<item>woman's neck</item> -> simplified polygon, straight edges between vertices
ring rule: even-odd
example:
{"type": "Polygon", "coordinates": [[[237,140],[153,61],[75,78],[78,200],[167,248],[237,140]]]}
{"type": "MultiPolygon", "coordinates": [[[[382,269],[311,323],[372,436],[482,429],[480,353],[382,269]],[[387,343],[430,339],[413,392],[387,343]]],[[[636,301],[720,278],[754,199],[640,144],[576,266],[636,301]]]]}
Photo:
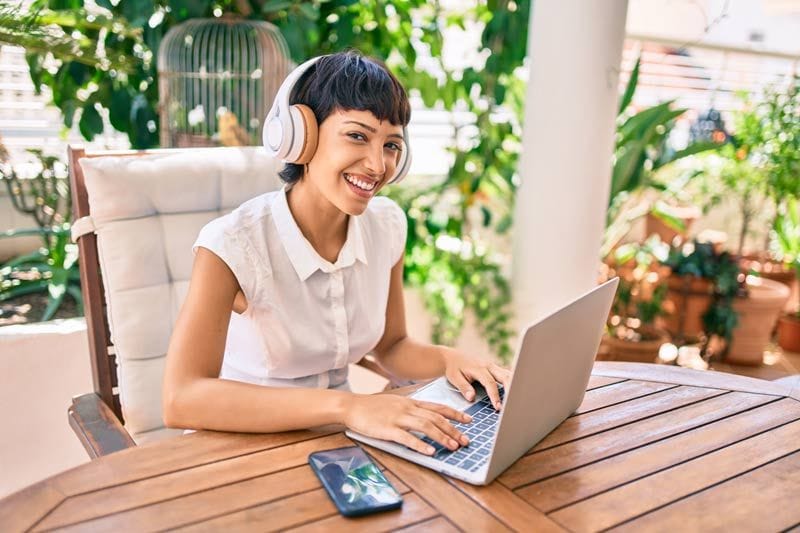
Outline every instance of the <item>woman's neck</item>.
{"type": "Polygon", "coordinates": [[[322,195],[316,187],[305,180],[301,179],[292,186],[287,192],[287,200],[290,211],[301,232],[320,256],[331,263],[335,263],[346,240],[347,235],[348,215],[340,210],[322,195]]]}

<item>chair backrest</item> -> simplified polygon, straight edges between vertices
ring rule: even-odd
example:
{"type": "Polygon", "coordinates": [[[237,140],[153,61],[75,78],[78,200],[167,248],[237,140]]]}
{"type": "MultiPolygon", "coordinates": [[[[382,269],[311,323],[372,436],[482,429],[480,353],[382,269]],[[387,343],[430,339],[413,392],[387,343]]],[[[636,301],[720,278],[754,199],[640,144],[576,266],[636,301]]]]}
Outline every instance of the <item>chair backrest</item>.
{"type": "Polygon", "coordinates": [[[95,392],[117,415],[135,440],[140,443],[177,433],[164,428],[161,409],[161,386],[165,357],[174,322],[187,292],[192,263],[191,246],[203,225],[215,218],[229,212],[248,199],[281,187],[277,173],[281,164],[256,147],[86,153],[82,148],[69,147],[69,163],[75,221],[73,231],[78,237],[80,269],[95,392]]]}

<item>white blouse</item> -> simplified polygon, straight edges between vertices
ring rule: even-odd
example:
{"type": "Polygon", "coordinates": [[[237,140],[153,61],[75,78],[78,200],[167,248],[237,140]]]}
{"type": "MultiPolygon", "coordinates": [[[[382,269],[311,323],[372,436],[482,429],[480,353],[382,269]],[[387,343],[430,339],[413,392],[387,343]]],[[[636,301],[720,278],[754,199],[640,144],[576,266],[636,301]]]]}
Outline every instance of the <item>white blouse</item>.
{"type": "Polygon", "coordinates": [[[346,241],[336,262],[332,264],[320,256],[302,234],[289,209],[285,188],[251,199],[229,214],[216,219],[204,226],[193,246],[194,253],[200,245],[220,257],[233,272],[247,300],[247,309],[241,315],[232,311],[220,377],[266,386],[336,388],[347,388],[347,365],[358,361],[375,347],[384,332],[391,269],[403,255],[407,228],[405,215],[396,203],[385,197],[373,197],[363,215],[349,217],[346,241]]]}

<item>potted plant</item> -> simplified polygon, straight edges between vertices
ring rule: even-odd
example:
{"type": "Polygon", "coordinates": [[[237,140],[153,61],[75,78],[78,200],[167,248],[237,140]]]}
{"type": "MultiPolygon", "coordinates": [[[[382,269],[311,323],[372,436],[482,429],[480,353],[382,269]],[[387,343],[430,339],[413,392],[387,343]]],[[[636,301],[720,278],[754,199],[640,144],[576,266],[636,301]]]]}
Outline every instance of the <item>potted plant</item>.
{"type": "Polygon", "coordinates": [[[715,354],[708,352],[714,337],[728,343],[738,322],[738,316],[733,307],[733,300],[741,290],[738,265],[728,252],[720,250],[711,243],[694,241],[684,245],[672,247],[664,264],[672,270],[667,282],[667,302],[665,306],[669,314],[666,321],[666,328],[673,336],[678,344],[701,341],[703,345],[702,353],[709,357],[715,354]]]}
{"type": "Polygon", "coordinates": [[[602,341],[598,359],[603,360],[620,360],[651,363],[655,361],[662,344],[670,341],[668,332],[656,326],[656,319],[665,314],[663,307],[667,287],[664,281],[669,272],[660,262],[665,258],[669,247],[655,235],[642,244],[630,243],[620,246],[606,260],[606,272],[604,277],[608,279],[616,275],[620,277],[620,284],[606,326],[606,331],[602,341]]]}
{"type": "MultiPolygon", "coordinates": [[[[793,268],[796,278],[800,284],[800,203],[795,197],[788,197],[782,205],[782,210],[777,217],[774,229],[784,262],[793,268]]],[[[778,326],[778,342],[783,349],[793,352],[800,352],[800,297],[798,297],[797,306],[794,312],[786,313],[780,318],[778,326]]]]}

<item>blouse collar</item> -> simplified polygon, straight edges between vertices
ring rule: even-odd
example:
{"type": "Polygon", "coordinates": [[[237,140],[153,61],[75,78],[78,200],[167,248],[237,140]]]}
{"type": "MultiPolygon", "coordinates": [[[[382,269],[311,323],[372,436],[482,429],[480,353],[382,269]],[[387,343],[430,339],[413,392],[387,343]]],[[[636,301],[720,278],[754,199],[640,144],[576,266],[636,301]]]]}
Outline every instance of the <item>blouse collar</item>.
{"type": "Polygon", "coordinates": [[[272,212],[281,242],[295,270],[302,281],[306,280],[317,270],[329,273],[351,266],[357,260],[366,265],[367,261],[359,216],[349,216],[346,240],[335,263],[331,263],[320,256],[301,232],[289,208],[286,193],[290,186],[284,185],[275,199],[272,206],[272,212]]]}

